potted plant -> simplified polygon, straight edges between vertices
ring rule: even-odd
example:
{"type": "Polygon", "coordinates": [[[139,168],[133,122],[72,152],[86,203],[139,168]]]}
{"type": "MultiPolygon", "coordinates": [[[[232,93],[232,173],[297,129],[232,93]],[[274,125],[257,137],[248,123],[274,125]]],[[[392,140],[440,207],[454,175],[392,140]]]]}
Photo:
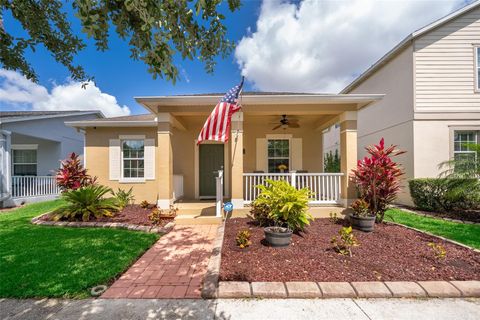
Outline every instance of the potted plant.
{"type": "Polygon", "coordinates": [[[400,179],[404,172],[398,163],[393,161],[392,157],[400,155],[404,153],[404,151],[397,150],[397,146],[393,145],[386,147],[385,146],[383,137],[378,145],[370,146],[366,147],[366,151],[370,156],[358,161],[357,168],[352,171],[351,178],[356,185],[361,199],[365,202],[355,204],[357,210],[352,207],[356,213],[352,215],[355,219],[362,215],[366,215],[366,211],[371,216],[376,217],[376,222],[380,223],[383,221],[384,215],[390,204],[395,200],[397,195],[400,190],[400,179]]]}
{"type": "Polygon", "coordinates": [[[369,207],[369,204],[363,199],[356,199],[351,205],[353,212],[349,216],[349,220],[353,228],[366,232],[370,232],[373,231],[376,218],[375,214],[373,214],[369,207]]]}
{"type": "Polygon", "coordinates": [[[288,168],[285,164],[279,164],[281,165],[277,165],[279,166],[277,167],[280,172],[280,173],[284,173],[288,168]]]}
{"type": "Polygon", "coordinates": [[[298,190],[286,181],[282,180],[275,181],[267,179],[267,184],[257,186],[261,191],[259,195],[252,205],[253,207],[252,212],[254,217],[259,220],[259,224],[265,226],[264,231],[266,241],[273,247],[284,247],[290,244],[293,232],[303,231],[313,218],[308,212],[308,202],[311,192],[306,188],[298,190]]]}

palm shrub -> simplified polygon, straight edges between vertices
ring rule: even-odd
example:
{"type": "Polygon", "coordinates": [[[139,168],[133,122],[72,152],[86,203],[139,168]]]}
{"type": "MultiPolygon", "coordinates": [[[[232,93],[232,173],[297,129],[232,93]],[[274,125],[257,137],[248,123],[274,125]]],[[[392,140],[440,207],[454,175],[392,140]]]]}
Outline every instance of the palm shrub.
{"type": "Polygon", "coordinates": [[[127,191],[119,188],[116,192],[112,191],[113,196],[116,198],[121,209],[125,208],[126,206],[133,203],[135,198],[134,199],[133,192],[133,187],[132,187],[127,191]]]}
{"type": "Polygon", "coordinates": [[[82,187],[89,185],[94,184],[96,180],[96,177],[92,178],[91,176],[87,174],[87,170],[83,166],[77,154],[71,153],[67,159],[61,161],[61,166],[56,172],[56,180],[57,184],[63,193],[64,192],[70,190],[75,190],[82,187]]]}
{"type": "Polygon", "coordinates": [[[473,153],[467,155],[463,154],[453,158],[453,159],[443,162],[439,164],[439,169],[442,170],[440,177],[459,179],[470,179],[473,177],[480,178],[480,144],[472,143],[464,143],[462,146],[473,153]]]}
{"type": "Polygon", "coordinates": [[[385,149],[383,137],[378,145],[370,146],[366,147],[366,150],[370,156],[358,161],[356,169],[352,170],[351,176],[358,189],[361,199],[367,202],[372,214],[377,217],[376,222],[382,222],[386,211],[389,205],[395,200],[397,195],[400,190],[400,178],[404,173],[400,166],[392,160],[392,157],[405,153],[404,151],[397,150],[397,146],[393,145],[385,149]]]}
{"type": "Polygon", "coordinates": [[[260,191],[259,195],[253,203],[253,209],[260,209],[263,213],[267,213],[267,217],[263,214],[261,215],[263,224],[279,226],[284,226],[295,232],[299,231],[303,231],[313,218],[307,211],[309,198],[311,195],[311,191],[305,188],[298,190],[283,179],[277,181],[266,179],[267,184],[256,186],[260,191]]]}
{"type": "Polygon", "coordinates": [[[101,185],[90,185],[76,189],[64,192],[61,196],[67,203],[52,214],[52,220],[67,220],[71,221],[78,220],[88,221],[93,217],[97,218],[110,217],[121,208],[116,198],[105,198],[105,195],[113,191],[109,188],[101,185]]]}

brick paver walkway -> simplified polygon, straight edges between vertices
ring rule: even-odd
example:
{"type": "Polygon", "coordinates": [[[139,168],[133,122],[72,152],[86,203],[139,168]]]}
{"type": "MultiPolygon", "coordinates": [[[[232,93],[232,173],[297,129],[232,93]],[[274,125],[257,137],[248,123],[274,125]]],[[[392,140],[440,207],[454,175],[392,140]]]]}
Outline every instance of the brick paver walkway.
{"type": "Polygon", "coordinates": [[[151,248],[129,269],[103,294],[101,298],[200,298],[202,282],[207,270],[208,262],[213,249],[213,245],[218,225],[181,225],[175,227],[171,232],[164,236],[151,248]]]}

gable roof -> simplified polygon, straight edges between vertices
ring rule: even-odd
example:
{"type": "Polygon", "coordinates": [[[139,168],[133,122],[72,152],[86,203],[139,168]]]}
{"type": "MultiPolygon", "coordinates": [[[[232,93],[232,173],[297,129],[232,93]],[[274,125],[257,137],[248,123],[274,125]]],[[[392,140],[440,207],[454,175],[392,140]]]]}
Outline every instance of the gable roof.
{"type": "Polygon", "coordinates": [[[480,0],[477,0],[443,17],[424,27],[417,30],[410,34],[392,49],[388,52],[342,90],[339,92],[342,94],[348,93],[382,67],[412,43],[415,39],[435,29],[480,6],[480,0]]]}
{"type": "Polygon", "coordinates": [[[41,119],[55,118],[60,117],[75,116],[95,114],[100,118],[105,118],[102,112],[98,110],[65,110],[63,111],[0,111],[0,123],[7,123],[21,121],[25,121],[41,119]]]}

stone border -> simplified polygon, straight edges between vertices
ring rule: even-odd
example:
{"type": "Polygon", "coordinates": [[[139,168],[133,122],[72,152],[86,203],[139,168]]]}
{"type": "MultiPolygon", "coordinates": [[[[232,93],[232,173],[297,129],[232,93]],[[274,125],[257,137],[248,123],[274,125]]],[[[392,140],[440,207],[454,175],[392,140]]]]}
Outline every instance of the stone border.
{"type": "Polygon", "coordinates": [[[225,281],[220,282],[216,297],[221,298],[393,298],[441,298],[472,297],[480,297],[480,281],[473,280],[471,281],[419,281],[415,282],[409,281],[381,282],[377,281],[369,282],[260,282],[225,281]]]}
{"type": "Polygon", "coordinates": [[[400,205],[395,205],[391,207],[394,208],[402,210],[419,216],[432,218],[433,219],[441,220],[449,222],[459,223],[476,225],[480,225],[480,223],[466,220],[455,219],[444,217],[436,216],[432,214],[426,213],[422,213],[425,211],[417,210],[419,211],[412,209],[412,208],[400,205]]]}
{"type": "Polygon", "coordinates": [[[56,221],[47,221],[41,220],[42,217],[49,214],[50,212],[38,216],[31,219],[31,223],[37,225],[41,225],[61,227],[96,228],[105,228],[124,229],[129,230],[146,232],[148,233],[165,234],[171,231],[175,225],[174,221],[167,223],[163,228],[155,227],[132,224],[125,223],[111,222],[78,222],[56,221]]]}
{"type": "Polygon", "coordinates": [[[225,227],[225,219],[218,227],[213,250],[207,267],[207,271],[205,276],[201,294],[202,298],[209,299],[213,299],[218,297],[218,289],[220,269],[221,259],[221,253],[223,244],[225,227]]]}

